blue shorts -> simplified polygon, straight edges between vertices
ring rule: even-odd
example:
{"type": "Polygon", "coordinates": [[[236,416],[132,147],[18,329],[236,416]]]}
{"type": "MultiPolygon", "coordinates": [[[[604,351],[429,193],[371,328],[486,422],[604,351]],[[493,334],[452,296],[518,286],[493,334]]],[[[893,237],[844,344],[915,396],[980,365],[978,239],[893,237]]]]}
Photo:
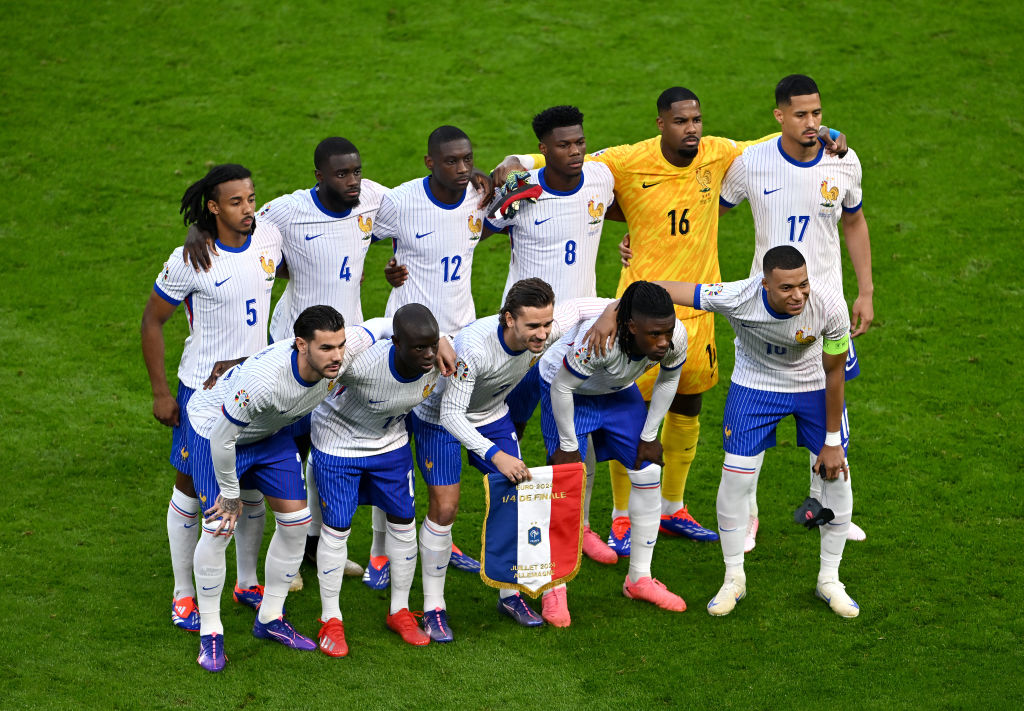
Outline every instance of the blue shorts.
{"type": "MultiPolygon", "coordinates": [[[[416,445],[416,459],[421,475],[428,486],[440,486],[458,484],[461,478],[462,446],[458,439],[442,426],[423,421],[412,413],[407,421],[414,436],[416,445]]],[[[521,459],[519,444],[513,421],[507,412],[502,418],[477,428],[477,432],[494,443],[499,450],[521,459]]],[[[475,452],[468,451],[468,462],[482,473],[499,473],[491,461],[480,458],[475,452]]]]}
{"type": "Polygon", "coordinates": [[[176,395],[176,400],[179,410],[179,425],[172,428],[172,443],[169,461],[176,470],[184,474],[189,474],[189,450],[187,446],[186,425],[188,421],[187,410],[187,405],[195,390],[179,382],[176,395]]]}
{"type": "Polygon", "coordinates": [[[860,374],[860,370],[859,363],[854,344],[854,339],[851,338],[849,342],[849,347],[847,360],[845,366],[845,380],[848,381],[856,377],[860,374]]]}
{"type": "MultiPolygon", "coordinates": [[[[266,496],[289,500],[306,500],[306,493],[299,456],[288,428],[284,428],[267,439],[249,444],[236,445],[236,471],[241,489],[257,489],[266,496]]],[[[205,509],[213,506],[220,491],[214,471],[209,440],[197,434],[188,422],[187,434],[190,468],[194,488],[205,509]]]]}
{"type": "Polygon", "coordinates": [[[506,397],[506,401],[511,419],[516,424],[523,424],[529,421],[535,411],[540,400],[540,383],[539,366],[535,364],[529,369],[524,377],[506,397]]]}
{"type": "Polygon", "coordinates": [[[360,457],[344,457],[327,454],[313,447],[311,453],[324,524],[332,528],[349,529],[358,504],[371,504],[400,519],[415,519],[413,460],[410,446],[406,444],[396,449],[382,454],[360,457]]]}
{"type": "MultiPolygon", "coordinates": [[[[638,445],[647,416],[647,407],[635,383],[614,393],[603,395],[574,395],[574,425],[581,458],[585,460],[588,446],[587,435],[592,437],[597,462],[615,460],[628,469],[635,469],[638,445]]],[[[559,434],[551,407],[550,386],[542,378],[540,382],[541,400],[541,427],[549,456],[559,449],[559,434]]],[[[650,463],[645,461],[640,468],[650,463]]]]}
{"type": "Polygon", "coordinates": [[[290,430],[293,437],[297,439],[300,437],[311,435],[311,417],[312,413],[308,413],[306,416],[295,422],[290,426],[290,430]]]}
{"type": "MultiPolygon", "coordinates": [[[[723,418],[723,445],[725,452],[742,456],[753,456],[776,445],[776,425],[786,416],[793,415],[796,421],[798,445],[805,447],[813,453],[818,454],[823,446],[826,432],[825,405],[825,390],[794,393],[785,393],[755,389],[732,383],[729,388],[723,418]]],[[[849,441],[849,430],[845,405],[841,425],[842,444],[846,452],[849,441]]]]}

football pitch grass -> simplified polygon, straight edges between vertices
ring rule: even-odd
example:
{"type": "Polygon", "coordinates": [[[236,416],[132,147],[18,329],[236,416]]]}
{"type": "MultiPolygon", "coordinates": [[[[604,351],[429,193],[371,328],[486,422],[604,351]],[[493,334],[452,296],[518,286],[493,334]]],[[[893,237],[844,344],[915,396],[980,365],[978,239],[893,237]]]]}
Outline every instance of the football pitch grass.
{"type": "MultiPolygon", "coordinates": [[[[600,0],[576,7],[507,2],[407,4],[6,3],[0,33],[3,286],[0,304],[0,437],[7,466],[0,530],[4,640],[0,647],[0,708],[1011,708],[1023,706],[1022,525],[1021,291],[1022,14],[988,3],[891,3],[660,5],[600,0]],[[864,204],[873,246],[876,323],[857,343],[864,374],[848,386],[856,516],[869,538],[847,546],[841,576],[863,610],[856,620],[841,620],[813,595],[819,536],[792,524],[791,512],[807,493],[806,459],[788,422],[765,463],[760,482],[761,534],[747,561],[748,596],[726,619],[711,618],[703,608],[722,582],[720,546],[661,537],[655,553],[654,574],[688,601],[686,613],[671,614],[621,596],[626,563],[607,568],[586,560],[569,589],[571,628],[524,630],[494,612],[496,594],[472,575],[450,571],[446,597],[457,642],[412,649],[386,629],[387,596],[347,578],[341,594],[351,657],[341,660],[296,652],[251,637],[252,613],[224,599],[228,668],[214,677],[195,665],[198,640],[168,622],[171,576],[164,521],[170,487],[169,432],[155,421],[137,333],[142,309],[160,266],[184,234],[176,209],[183,190],[213,163],[241,162],[253,171],[259,203],[312,184],[312,149],[323,136],[345,135],[361,148],[365,176],[390,186],[421,175],[427,132],[446,122],[466,129],[486,170],[507,153],[534,149],[530,117],[553,103],[580,105],[591,150],[654,135],[655,98],[666,86],[685,85],[701,96],[706,134],[748,139],[774,132],[772,88],[793,71],[812,75],[822,89],[826,123],[844,130],[864,165],[864,204]]],[[[721,416],[732,364],[731,331],[720,318],[717,336],[723,382],[705,397],[699,448],[686,499],[699,521],[712,528],[721,460],[721,416]]],[[[477,248],[472,279],[478,315],[496,312],[507,268],[508,240],[496,235],[477,248]]],[[[723,218],[719,238],[723,278],[746,277],[752,251],[752,221],[745,205],[723,218]]],[[[484,501],[479,476],[467,469],[454,541],[477,556],[484,501]]],[[[314,571],[304,569],[306,589],[288,598],[289,615],[301,633],[316,634],[319,602],[314,571]]],[[[363,293],[366,316],[381,315],[388,292],[381,272],[390,250],[371,247],[363,293]]],[[[615,292],[620,224],[604,230],[597,281],[601,296],[615,292]]],[[[605,465],[599,468],[592,523],[606,535],[611,501],[605,465]]],[[[173,374],[187,326],[181,313],[166,328],[168,371],[173,374]]],[[[368,513],[358,514],[349,553],[364,564],[369,545],[368,513]]],[[[523,444],[528,464],[543,464],[539,425],[533,422],[523,444]]],[[[847,260],[847,300],[857,289],[847,260]]],[[[424,514],[425,489],[420,482],[418,522],[424,514]]],[[[422,601],[417,573],[412,607],[422,601]]]]}

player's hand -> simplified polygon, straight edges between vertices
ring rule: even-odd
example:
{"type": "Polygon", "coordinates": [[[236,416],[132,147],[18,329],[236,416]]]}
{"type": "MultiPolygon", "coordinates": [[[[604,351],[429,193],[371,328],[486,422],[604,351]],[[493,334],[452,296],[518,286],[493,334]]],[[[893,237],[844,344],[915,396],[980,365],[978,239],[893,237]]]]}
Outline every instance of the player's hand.
{"type": "Polygon", "coordinates": [[[494,185],[500,186],[504,184],[507,177],[510,172],[519,171],[528,172],[518,159],[512,156],[509,156],[497,166],[490,176],[494,185]]]}
{"type": "Polygon", "coordinates": [[[218,495],[214,506],[204,512],[204,523],[208,525],[219,519],[220,523],[213,535],[219,535],[223,531],[225,535],[231,535],[236,527],[237,519],[241,512],[241,499],[226,499],[222,496],[218,495]]]}
{"type": "Polygon", "coordinates": [[[203,383],[203,389],[206,390],[213,388],[220,376],[236,365],[244,361],[244,358],[231,360],[219,361],[215,363],[210,375],[203,383]]]}
{"type": "Polygon", "coordinates": [[[851,324],[851,336],[855,338],[863,333],[867,332],[874,318],[873,303],[873,297],[869,294],[859,294],[852,307],[851,324]]]}
{"type": "Polygon", "coordinates": [[[552,453],[550,460],[551,465],[555,465],[575,463],[581,463],[582,459],[579,450],[567,451],[559,449],[552,453]]]}
{"type": "Polygon", "coordinates": [[[848,151],[847,139],[845,134],[840,133],[837,139],[833,141],[830,136],[828,126],[821,125],[818,131],[819,139],[823,142],[827,154],[837,156],[840,158],[844,158],[848,151]]]}
{"type": "Polygon", "coordinates": [[[384,271],[386,280],[394,288],[402,286],[408,277],[408,269],[403,265],[398,265],[397,260],[393,257],[387,264],[384,271]]]}
{"type": "Polygon", "coordinates": [[[620,260],[623,267],[629,267],[633,254],[630,248],[630,236],[628,232],[626,232],[619,244],[620,260]]]}
{"type": "Polygon", "coordinates": [[[212,265],[212,260],[210,254],[218,255],[214,239],[209,233],[202,231],[197,225],[191,224],[188,230],[183,248],[183,258],[186,264],[191,264],[196,272],[203,271],[209,271],[212,265]]]}
{"type": "Polygon", "coordinates": [[[473,172],[471,173],[470,180],[481,194],[481,198],[478,204],[478,209],[486,209],[494,197],[494,183],[491,177],[478,169],[474,168],[473,172]]]}
{"type": "Polygon", "coordinates": [[[617,329],[617,325],[613,310],[606,309],[586,333],[583,338],[582,345],[592,353],[598,356],[604,356],[613,344],[617,329]]]}
{"type": "Polygon", "coordinates": [[[437,366],[443,376],[449,376],[453,374],[457,357],[453,347],[448,337],[441,337],[438,342],[436,361],[437,366]]]}
{"type": "Polygon", "coordinates": [[[177,427],[180,423],[180,417],[179,408],[175,398],[168,394],[154,397],[153,410],[154,417],[162,424],[169,427],[177,427]]]}
{"type": "Polygon", "coordinates": [[[814,472],[825,479],[831,481],[837,480],[841,472],[844,476],[844,480],[848,480],[849,476],[848,470],[842,445],[836,445],[834,446],[823,446],[813,467],[814,472]]]}
{"type": "Polygon", "coordinates": [[[664,467],[663,454],[663,445],[657,438],[649,443],[640,439],[637,450],[637,456],[634,469],[638,470],[642,468],[645,461],[664,467]]]}
{"type": "Polygon", "coordinates": [[[499,450],[492,458],[493,465],[507,478],[514,483],[518,483],[532,479],[529,469],[524,462],[517,458],[499,450]]]}

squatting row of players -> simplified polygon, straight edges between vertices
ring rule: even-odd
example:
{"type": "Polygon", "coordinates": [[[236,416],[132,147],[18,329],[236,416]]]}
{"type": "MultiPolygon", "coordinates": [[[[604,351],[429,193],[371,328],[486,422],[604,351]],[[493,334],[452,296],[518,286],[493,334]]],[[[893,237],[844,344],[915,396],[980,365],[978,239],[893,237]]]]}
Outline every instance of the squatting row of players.
{"type": "MultiPolygon", "coordinates": [[[[480,568],[453,545],[451,532],[458,508],[462,447],[474,467],[519,481],[530,477],[517,442],[538,404],[550,463],[588,460],[583,550],[601,564],[630,557],[623,594],[678,612],[686,603],[651,575],[651,561],[659,532],[721,542],[726,566],[724,584],[706,608],[713,615],[727,615],[747,592],[743,560],[757,536],[756,484],[765,450],[774,445],[776,423],[791,413],[811,462],[811,496],[835,515],[821,529],[821,564],[815,591],[838,614],[851,618],[860,612],[837,576],[843,548],[853,526],[843,382],[859,371],[850,338],[866,331],[873,317],[869,236],[861,205],[861,164],[840,135],[822,128],[820,93],[811,78],[792,74],[776,86],[774,115],[782,131],[748,143],[703,135],[701,104],[692,91],[674,86],[657,98],[659,136],[588,155],[581,113],[573,106],[554,106],[533,118],[540,154],[509,156],[492,175],[499,184],[507,171],[523,170],[540,190],[517,210],[492,212],[490,180],[474,169],[471,139],[454,126],[441,126],[428,136],[427,175],[389,189],[362,177],[361,157],[353,143],[339,137],[323,140],[314,151],[316,185],[273,200],[257,212],[252,177],[241,165],[218,165],[186,191],[181,204],[190,237],[164,264],[142,318],[142,347],[153,389],[155,418],[173,428],[171,462],[178,471],[166,518],[174,575],[172,622],[200,634],[200,665],[215,672],[226,665],[220,610],[227,544],[234,538],[238,570],[233,599],[258,610],[253,635],[336,657],[348,654],[339,600],[343,571],[360,568],[348,560],[347,540],[357,504],[374,505],[374,538],[363,582],[392,589],[387,625],[411,645],[453,641],[443,590],[448,566],[480,568]],[[712,311],[726,315],[735,332],[736,357],[723,420],[724,461],[717,503],[718,534],[697,524],[682,497],[698,437],[701,394],[718,381],[712,311]],[[511,256],[501,313],[477,319],[470,288],[474,248],[492,232],[509,235],[511,256]],[[756,222],[751,277],[721,284],[717,254],[718,216],[746,199],[756,222]],[[305,552],[316,566],[323,610],[317,642],[297,633],[282,613],[305,552]],[[395,253],[385,272],[392,290],[384,317],[363,321],[359,290],[369,244],[390,239],[395,253]],[[619,300],[596,299],[596,257],[605,218],[625,220],[619,300]],[[590,528],[589,505],[595,460],[611,463],[614,509],[607,543],[590,528]],[[190,326],[173,396],[166,379],[162,327],[183,302],[190,326]],[[839,221],[859,284],[852,319],[843,295],[839,221]],[[430,502],[417,541],[410,432],[430,502]],[[268,506],[277,520],[260,586],[256,563],[268,506]],[[421,565],[424,611],[422,628],[408,608],[417,557],[421,565]],[[271,286],[283,275],[290,280],[271,320],[271,286]]],[[[523,625],[570,625],[565,586],[546,592],[539,617],[515,591],[501,591],[497,609],[523,625]]]]}

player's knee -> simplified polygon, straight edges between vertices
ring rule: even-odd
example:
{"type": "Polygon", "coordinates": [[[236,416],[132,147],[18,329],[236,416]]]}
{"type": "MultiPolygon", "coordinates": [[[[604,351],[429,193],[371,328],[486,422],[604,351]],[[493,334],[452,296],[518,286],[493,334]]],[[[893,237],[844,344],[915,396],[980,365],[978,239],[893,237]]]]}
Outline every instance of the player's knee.
{"type": "Polygon", "coordinates": [[[414,519],[404,519],[388,514],[387,519],[387,534],[397,540],[406,543],[415,541],[416,533],[414,523],[414,519]]]}
{"type": "Polygon", "coordinates": [[[350,530],[349,528],[343,529],[337,529],[323,524],[321,528],[320,543],[330,548],[336,550],[343,548],[346,545],[350,530]]]}
{"type": "Polygon", "coordinates": [[[300,540],[303,547],[308,533],[311,520],[311,515],[309,507],[304,507],[298,511],[288,512],[275,512],[275,517],[277,524],[277,529],[274,535],[280,535],[290,539],[300,540]]]}

